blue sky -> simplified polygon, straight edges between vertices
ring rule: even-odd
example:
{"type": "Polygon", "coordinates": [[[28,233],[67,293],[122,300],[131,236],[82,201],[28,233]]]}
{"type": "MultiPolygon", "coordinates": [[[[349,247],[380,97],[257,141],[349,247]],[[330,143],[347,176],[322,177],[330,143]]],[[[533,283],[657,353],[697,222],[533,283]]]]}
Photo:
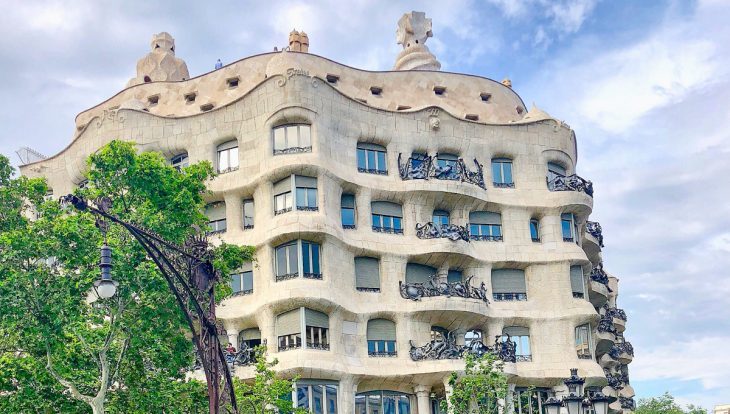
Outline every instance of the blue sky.
{"type": "Polygon", "coordinates": [[[136,61],[147,52],[151,34],[168,30],[176,39],[177,55],[186,60],[192,76],[211,70],[217,57],[228,62],[284,45],[292,27],[308,32],[311,52],[364,69],[390,69],[400,48],[395,42],[396,23],[401,14],[414,9],[426,12],[433,20],[434,37],[427,42],[446,70],[476,74],[499,80],[507,76],[529,107],[533,103],[574,127],[579,141],[579,174],[593,181],[596,192],[593,218],[601,222],[606,240],[604,259],[608,271],[621,279],[620,306],[627,310],[629,318],[627,337],[637,349],[630,375],[638,397],[657,395],[668,389],[683,402],[710,406],[730,402],[730,353],[724,352],[730,341],[730,59],[730,3],[721,0],[691,1],[510,0],[414,2],[384,1],[151,2],[147,1],[0,1],[0,152],[8,155],[24,144],[50,156],[65,147],[72,137],[75,114],[117,93],[134,74],[136,61]]]}

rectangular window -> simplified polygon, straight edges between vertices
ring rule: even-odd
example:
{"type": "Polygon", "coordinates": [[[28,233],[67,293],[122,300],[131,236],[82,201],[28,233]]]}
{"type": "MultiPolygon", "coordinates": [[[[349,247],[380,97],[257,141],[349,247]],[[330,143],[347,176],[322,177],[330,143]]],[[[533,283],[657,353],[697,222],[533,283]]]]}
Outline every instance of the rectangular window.
{"type": "Polygon", "coordinates": [[[313,326],[306,326],[306,336],[307,348],[314,349],[329,350],[328,333],[328,328],[319,327],[313,326]]]}
{"type": "Polygon", "coordinates": [[[359,172],[387,175],[386,149],[380,145],[362,143],[358,144],[357,155],[357,163],[359,172]]]}
{"type": "Polygon", "coordinates": [[[512,176],[512,160],[503,158],[497,159],[492,159],[492,167],[493,183],[495,187],[504,188],[514,188],[514,184],[512,176]]]}
{"type": "Polygon", "coordinates": [[[372,214],[372,227],[374,231],[381,232],[397,234],[403,234],[402,223],[402,218],[388,215],[372,214]]]}
{"type": "Polygon", "coordinates": [[[292,211],[293,205],[293,199],[291,189],[292,181],[290,176],[287,177],[277,182],[273,185],[274,201],[274,215],[280,215],[292,211]]]}
{"type": "Polygon", "coordinates": [[[232,275],[231,286],[234,294],[248,294],[253,293],[253,272],[250,270],[245,270],[240,272],[239,272],[232,275]]]}
{"type": "Polygon", "coordinates": [[[321,248],[319,244],[313,242],[302,240],[297,240],[278,246],[275,250],[275,261],[276,281],[278,281],[295,278],[300,276],[300,271],[302,277],[312,279],[322,279],[321,266],[321,248]],[[301,269],[298,267],[301,263],[301,269]]]}
{"type": "Polygon", "coordinates": [[[501,225],[495,224],[470,224],[470,234],[472,239],[475,240],[502,241],[501,225]]]}
{"type": "Polygon", "coordinates": [[[296,398],[295,407],[302,408],[308,412],[314,414],[337,414],[337,392],[338,386],[335,384],[325,384],[317,383],[309,384],[305,381],[298,381],[296,384],[296,398]]]}
{"type": "Polygon", "coordinates": [[[529,223],[530,231],[531,238],[533,242],[540,242],[539,221],[540,220],[535,219],[531,219],[529,223]]]}
{"type": "Polygon", "coordinates": [[[590,331],[590,326],[587,324],[576,327],[575,332],[575,339],[576,351],[579,359],[592,359],[590,331]]]}
{"type": "Polygon", "coordinates": [[[570,213],[562,213],[561,216],[561,227],[562,231],[563,241],[567,242],[571,242],[576,241],[577,243],[575,219],[574,214],[570,213]]]}
{"type": "Polygon", "coordinates": [[[356,290],[366,292],[380,292],[379,260],[377,258],[367,257],[357,257],[354,259],[355,271],[355,280],[356,290]]]}
{"type": "Polygon", "coordinates": [[[208,233],[211,234],[225,232],[227,227],[226,220],[226,206],[224,202],[213,202],[215,203],[208,204],[205,209],[205,214],[208,218],[208,233]]]}
{"type": "Polygon", "coordinates": [[[224,149],[219,149],[217,155],[218,153],[218,173],[224,173],[236,170],[238,169],[239,165],[238,147],[236,145],[235,147],[224,149]]]}
{"type": "Polygon", "coordinates": [[[522,301],[527,300],[525,270],[517,269],[493,269],[491,273],[491,277],[493,297],[494,301],[522,301]]]}
{"type": "Polygon", "coordinates": [[[285,351],[285,350],[301,348],[302,344],[301,338],[301,334],[297,333],[296,334],[282,335],[278,337],[278,350],[281,351],[285,351]]]}
{"type": "Polygon", "coordinates": [[[350,194],[342,194],[341,199],[341,219],[342,225],[344,229],[356,229],[355,214],[355,199],[354,195],[350,194]]]}
{"type": "Polygon", "coordinates": [[[243,229],[254,229],[254,199],[243,200],[243,229]]]}
{"type": "Polygon", "coordinates": [[[432,217],[432,222],[436,225],[443,227],[447,227],[449,224],[449,213],[445,211],[439,210],[435,210],[432,217]]]}
{"type": "Polygon", "coordinates": [[[318,211],[317,198],[317,179],[313,177],[299,176],[295,176],[296,194],[296,202],[297,210],[310,211],[318,211]]]}
{"type": "Polygon", "coordinates": [[[297,241],[293,241],[280,246],[276,248],[275,255],[276,260],[275,264],[276,268],[276,280],[278,281],[298,277],[298,256],[297,251],[298,245],[297,241]]]}
{"type": "Polygon", "coordinates": [[[578,265],[570,266],[570,278],[571,284],[572,294],[574,298],[584,298],[585,296],[584,276],[583,272],[582,267],[578,265]]]}
{"type": "Polygon", "coordinates": [[[311,143],[311,132],[310,125],[304,124],[297,124],[293,125],[285,125],[277,127],[273,129],[274,155],[304,152],[311,152],[312,148],[311,143]]]}
{"type": "Polygon", "coordinates": [[[189,161],[187,152],[182,154],[179,154],[171,158],[170,162],[173,168],[174,168],[179,171],[183,168],[189,166],[189,161]]]}
{"type": "Polygon", "coordinates": [[[313,279],[322,279],[322,274],[320,270],[320,248],[319,244],[306,241],[301,241],[302,251],[302,255],[303,277],[313,279]]]}
{"type": "Polygon", "coordinates": [[[396,341],[376,340],[368,340],[368,354],[371,356],[397,356],[396,347],[396,341]]]}
{"type": "Polygon", "coordinates": [[[505,327],[503,332],[502,341],[506,341],[509,334],[510,339],[516,344],[516,357],[517,362],[527,362],[532,360],[531,355],[529,332],[528,328],[522,327],[505,327]]]}

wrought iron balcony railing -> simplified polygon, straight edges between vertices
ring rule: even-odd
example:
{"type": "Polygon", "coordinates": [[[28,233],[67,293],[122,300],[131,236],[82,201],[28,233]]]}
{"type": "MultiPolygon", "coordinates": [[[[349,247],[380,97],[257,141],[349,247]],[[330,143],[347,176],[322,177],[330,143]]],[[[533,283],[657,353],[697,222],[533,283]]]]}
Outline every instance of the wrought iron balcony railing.
{"type": "Polygon", "coordinates": [[[451,224],[445,225],[428,222],[424,224],[416,224],[416,233],[417,237],[423,239],[446,238],[452,241],[463,240],[469,242],[470,240],[468,227],[462,226],[451,224]]]}
{"type": "Polygon", "coordinates": [[[282,275],[277,274],[275,277],[276,282],[280,281],[292,279],[296,278],[299,276],[298,272],[293,272],[295,273],[280,274],[282,275]]]}
{"type": "Polygon", "coordinates": [[[603,265],[604,264],[600,263],[593,268],[590,275],[590,279],[604,285],[608,286],[609,281],[608,276],[603,269],[603,265]]]}
{"type": "Polygon", "coordinates": [[[597,328],[597,332],[610,333],[616,335],[617,333],[616,329],[613,322],[613,318],[604,315],[599,321],[597,328]]]}
{"type": "Polygon", "coordinates": [[[376,351],[370,352],[369,350],[368,355],[371,357],[396,357],[397,355],[397,351],[376,351]]]}
{"type": "Polygon", "coordinates": [[[634,399],[632,398],[627,398],[619,396],[619,398],[620,404],[623,409],[634,411],[636,409],[636,405],[634,399]]]}
{"type": "Polygon", "coordinates": [[[253,289],[248,289],[244,290],[241,290],[232,294],[233,297],[246,295],[251,294],[253,293],[253,289]]]}
{"type": "Polygon", "coordinates": [[[307,279],[311,279],[322,280],[323,278],[323,274],[321,273],[304,272],[303,274],[303,278],[307,279]]]}
{"type": "Polygon", "coordinates": [[[279,352],[281,352],[296,349],[300,349],[301,347],[301,343],[293,343],[295,344],[291,344],[285,345],[279,344],[278,349],[279,352]]]}
{"type": "Polygon", "coordinates": [[[625,342],[621,343],[615,343],[609,352],[610,356],[615,359],[618,359],[621,354],[625,353],[633,357],[634,355],[634,350],[632,344],[629,342],[625,342]]]}
{"type": "Polygon", "coordinates": [[[372,230],[376,232],[382,233],[393,234],[403,234],[403,229],[401,228],[386,227],[380,226],[372,226],[372,230]]]}
{"type": "Polygon", "coordinates": [[[489,301],[485,285],[483,281],[478,288],[470,285],[473,276],[470,277],[463,281],[453,282],[447,282],[437,275],[434,275],[428,282],[422,283],[409,283],[399,282],[399,289],[402,297],[406,299],[419,300],[424,297],[432,297],[439,296],[469,298],[481,300],[488,305],[489,301]]]}
{"type": "Polygon", "coordinates": [[[500,236],[488,235],[479,235],[471,234],[470,237],[471,240],[480,241],[503,241],[503,236],[499,235],[500,236]]]}
{"type": "Polygon", "coordinates": [[[312,152],[312,148],[311,146],[308,146],[304,147],[292,147],[281,149],[275,149],[273,152],[274,155],[292,154],[295,153],[307,153],[312,152]]]}
{"type": "Polygon", "coordinates": [[[527,301],[527,293],[493,293],[493,299],[496,301],[527,301]]]}
{"type": "Polygon", "coordinates": [[[601,225],[597,222],[591,221],[586,221],[586,231],[594,237],[596,238],[599,243],[599,245],[602,249],[604,247],[602,231],[601,225]]]}
{"type": "Polygon", "coordinates": [[[318,207],[316,206],[297,206],[297,210],[300,211],[318,211],[318,207]]]}
{"type": "Polygon", "coordinates": [[[555,175],[552,179],[548,177],[547,182],[548,189],[551,191],[574,191],[583,192],[593,198],[593,185],[591,181],[586,180],[575,174],[568,176],[555,175]]]}
{"type": "Polygon", "coordinates": [[[622,309],[617,308],[613,308],[606,306],[606,314],[611,317],[614,318],[621,319],[619,320],[627,321],[627,316],[624,310],[622,309]]]}
{"type": "Polygon", "coordinates": [[[380,288],[361,287],[356,287],[356,290],[362,292],[376,292],[374,293],[380,292],[380,288]]]}
{"type": "Polygon", "coordinates": [[[275,210],[274,213],[275,216],[278,215],[284,214],[292,211],[292,207],[287,207],[289,208],[278,209],[280,210],[275,210]]]}
{"type": "MultiPolygon", "coordinates": [[[[459,359],[464,358],[467,354],[471,354],[480,357],[488,352],[497,355],[502,361],[514,363],[519,360],[516,354],[516,344],[509,336],[503,341],[501,336],[497,336],[493,347],[487,346],[480,340],[472,339],[468,345],[456,345],[455,336],[452,331],[430,342],[423,346],[417,348],[411,340],[410,356],[413,361],[455,359],[459,359]]],[[[526,356],[521,356],[521,359],[526,361],[526,356]]]]}
{"type": "Polygon", "coordinates": [[[388,175],[388,171],[386,170],[376,169],[372,169],[362,168],[358,167],[358,172],[365,173],[375,174],[380,175],[388,175]]]}
{"type": "MultiPolygon", "coordinates": [[[[256,354],[255,349],[250,347],[244,343],[242,343],[240,349],[237,351],[232,352],[228,350],[224,351],[226,362],[233,367],[237,366],[247,366],[256,363],[256,354]]],[[[265,346],[265,343],[262,344],[265,346]]]]}
{"type": "Polygon", "coordinates": [[[475,159],[473,160],[477,171],[472,171],[467,168],[463,159],[454,160],[445,165],[439,165],[438,160],[438,155],[431,156],[425,155],[414,157],[409,157],[405,163],[402,162],[402,154],[399,154],[398,161],[399,173],[402,180],[428,179],[451,180],[471,183],[478,186],[483,189],[486,189],[483,176],[483,166],[475,159]]]}
{"type": "Polygon", "coordinates": [[[311,342],[307,342],[307,348],[309,349],[324,350],[330,350],[330,345],[327,343],[311,342]]]}

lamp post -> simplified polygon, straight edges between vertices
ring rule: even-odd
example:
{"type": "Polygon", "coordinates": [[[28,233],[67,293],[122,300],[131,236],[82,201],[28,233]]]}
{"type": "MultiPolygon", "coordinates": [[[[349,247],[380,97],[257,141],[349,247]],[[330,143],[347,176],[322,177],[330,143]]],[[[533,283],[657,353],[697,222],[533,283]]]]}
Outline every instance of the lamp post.
{"type": "Polygon", "coordinates": [[[123,220],[110,213],[112,202],[108,197],[99,198],[91,204],[81,197],[74,195],[68,195],[60,198],[62,204],[71,205],[77,210],[92,213],[96,218],[96,225],[104,235],[104,244],[101,249],[100,269],[102,277],[93,284],[98,295],[102,299],[113,297],[119,284],[111,278],[111,250],[106,241],[106,234],[110,223],[118,224],[126,230],[138,241],[160,270],[184,315],[192,336],[197,355],[205,374],[208,386],[209,414],[219,414],[223,409],[232,414],[238,413],[231,373],[218,337],[218,329],[215,312],[215,284],[219,277],[212,264],[211,252],[204,234],[191,237],[181,246],[167,241],[155,234],[123,220]]]}
{"type": "Polygon", "coordinates": [[[578,368],[571,368],[571,377],[563,381],[568,388],[569,392],[568,396],[563,397],[563,402],[567,409],[569,414],[583,414],[582,406],[583,398],[583,387],[585,380],[577,375],[578,368]]]}
{"type": "Polygon", "coordinates": [[[607,396],[600,392],[597,392],[594,396],[590,398],[592,403],[595,414],[608,414],[608,408],[609,404],[613,399],[607,396]]]}

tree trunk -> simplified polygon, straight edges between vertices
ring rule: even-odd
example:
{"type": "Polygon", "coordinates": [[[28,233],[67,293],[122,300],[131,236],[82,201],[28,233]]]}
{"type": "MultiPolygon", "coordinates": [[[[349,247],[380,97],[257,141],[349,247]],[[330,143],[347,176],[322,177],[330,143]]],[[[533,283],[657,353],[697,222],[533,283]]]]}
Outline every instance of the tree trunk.
{"type": "Polygon", "coordinates": [[[99,399],[93,398],[89,403],[92,409],[92,413],[95,414],[104,414],[105,412],[104,405],[104,401],[103,399],[99,399]]]}

